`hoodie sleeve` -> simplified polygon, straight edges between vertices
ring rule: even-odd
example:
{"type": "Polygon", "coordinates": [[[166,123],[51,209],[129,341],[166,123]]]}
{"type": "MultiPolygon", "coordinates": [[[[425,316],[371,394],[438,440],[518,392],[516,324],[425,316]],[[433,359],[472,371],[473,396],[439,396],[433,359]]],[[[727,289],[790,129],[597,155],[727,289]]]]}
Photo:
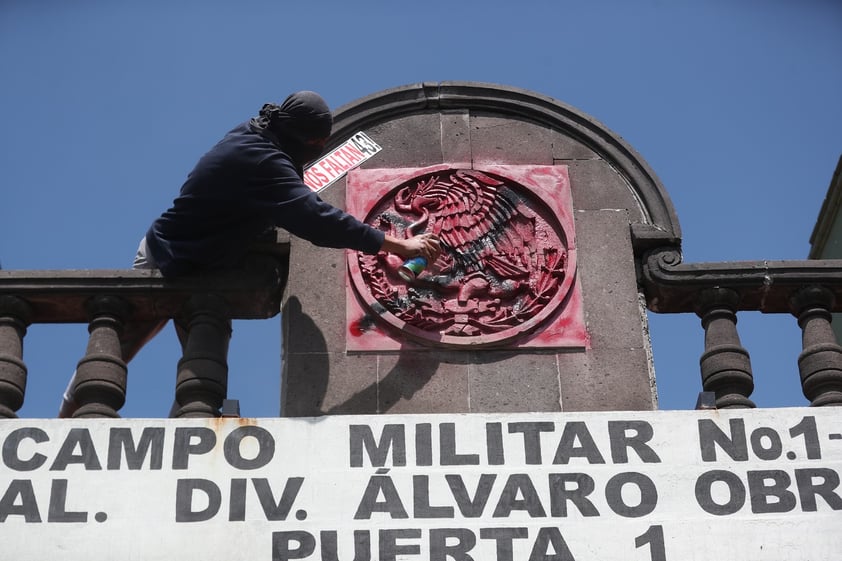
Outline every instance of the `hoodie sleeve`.
{"type": "Polygon", "coordinates": [[[251,199],[263,207],[263,211],[270,213],[274,225],[285,229],[294,235],[321,247],[344,248],[375,254],[380,250],[385,237],[385,233],[364,223],[351,215],[324,201],[306,185],[295,170],[294,166],[286,158],[278,157],[267,163],[268,176],[264,186],[259,189],[259,195],[251,199]]]}

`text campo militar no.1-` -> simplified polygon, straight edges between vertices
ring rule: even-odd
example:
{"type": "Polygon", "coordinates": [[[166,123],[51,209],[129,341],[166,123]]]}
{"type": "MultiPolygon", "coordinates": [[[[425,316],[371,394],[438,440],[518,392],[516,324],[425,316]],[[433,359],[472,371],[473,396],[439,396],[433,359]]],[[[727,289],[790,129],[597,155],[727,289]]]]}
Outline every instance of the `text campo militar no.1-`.
{"type": "MultiPolygon", "coordinates": [[[[175,500],[159,501],[160,515],[178,524],[234,523],[257,519],[284,525],[271,533],[272,559],[339,559],[339,549],[356,551],[354,559],[387,558],[424,551],[433,559],[462,558],[475,548],[490,547],[501,560],[509,550],[526,547],[529,559],[574,559],[575,546],[552,519],[641,521],[633,536],[634,548],[648,547],[652,561],[666,559],[659,507],[675,493],[668,451],[675,447],[667,426],[641,419],[555,421],[529,419],[466,425],[458,421],[410,423],[402,422],[352,423],[344,427],[344,444],[324,452],[337,464],[327,477],[313,466],[294,473],[285,468],[290,449],[272,424],[236,424],[223,431],[205,426],[111,426],[97,433],[82,425],[52,432],[38,426],[19,426],[2,435],[2,472],[7,483],[0,497],[0,523],[105,523],[109,518],[104,509],[89,515],[82,505],[93,497],[73,491],[78,476],[93,472],[171,472],[175,500]],[[334,521],[321,515],[326,505],[312,502],[327,478],[342,478],[348,514],[334,521]],[[553,550],[555,557],[540,557],[553,550]]],[[[683,454],[695,447],[698,457],[685,461],[681,482],[701,515],[719,518],[750,511],[753,515],[842,510],[839,471],[823,463],[823,446],[842,445],[840,434],[820,430],[811,414],[779,428],[745,421],[743,417],[695,419],[696,443],[682,442],[683,454]]]]}

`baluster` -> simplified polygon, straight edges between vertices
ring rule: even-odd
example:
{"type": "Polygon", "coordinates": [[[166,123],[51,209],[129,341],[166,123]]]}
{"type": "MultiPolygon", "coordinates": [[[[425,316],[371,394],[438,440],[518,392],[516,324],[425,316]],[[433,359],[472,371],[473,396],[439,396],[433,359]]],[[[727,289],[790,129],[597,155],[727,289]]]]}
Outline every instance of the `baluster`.
{"type": "Polygon", "coordinates": [[[119,337],[123,328],[123,323],[128,314],[129,306],[123,299],[107,296],[99,296],[91,299],[87,304],[89,316],[89,339],[85,355],[78,363],[74,391],[75,399],[80,406],[73,414],[74,418],[108,417],[113,418],[119,417],[118,410],[125,404],[127,380],[127,364],[123,361],[119,337]]]}
{"type": "Polygon", "coordinates": [[[832,316],[830,311],[834,303],[834,296],[827,288],[815,286],[802,289],[793,296],[790,301],[792,312],[796,317],[802,330],[802,351],[798,358],[799,369],[803,393],[813,406],[842,405],[842,348],[837,342],[831,327],[832,316]]]}
{"type": "Polygon", "coordinates": [[[700,359],[703,390],[715,392],[717,408],[752,408],[756,405],[749,399],[754,387],[749,354],[741,344],[736,327],[737,319],[736,312],[739,300],[739,294],[732,289],[722,288],[711,288],[700,292],[697,303],[697,311],[705,332],[705,350],[700,359]]]}
{"type": "Polygon", "coordinates": [[[212,295],[195,295],[186,304],[184,314],[187,321],[187,339],[183,356],[179,362],[176,383],[176,401],[179,409],[174,413],[174,417],[219,417],[223,401],[227,396],[227,382],[228,374],[227,355],[231,329],[226,303],[222,299],[212,295]]]}
{"type": "Polygon", "coordinates": [[[31,308],[25,300],[14,296],[1,296],[0,301],[0,418],[17,418],[17,412],[23,404],[24,400],[27,377],[27,369],[23,359],[23,340],[31,318],[31,308]]]}

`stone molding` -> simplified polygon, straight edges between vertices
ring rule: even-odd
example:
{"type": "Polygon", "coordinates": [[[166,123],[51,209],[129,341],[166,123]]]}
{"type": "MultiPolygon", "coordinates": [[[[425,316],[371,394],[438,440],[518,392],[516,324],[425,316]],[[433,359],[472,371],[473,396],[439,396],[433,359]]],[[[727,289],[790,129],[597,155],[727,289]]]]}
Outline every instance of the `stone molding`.
{"type": "Polygon", "coordinates": [[[348,136],[382,122],[413,114],[459,110],[483,111],[527,120],[561,132],[583,143],[611,165],[629,182],[644,216],[644,222],[633,225],[632,234],[635,251],[640,252],[655,245],[678,244],[681,237],[679,222],[671,201],[663,186],[645,161],[619,136],[592,117],[555,99],[522,89],[494,84],[456,81],[435,83],[427,82],[408,85],[382,91],[340,107],[334,114],[333,139],[328,147],[328,151],[348,136]]]}
{"type": "Polygon", "coordinates": [[[650,310],[660,313],[696,313],[698,308],[697,298],[700,291],[708,288],[719,287],[732,289],[740,294],[735,311],[759,311],[765,313],[792,313],[790,297],[800,289],[813,285],[826,287],[835,295],[835,301],[830,312],[842,312],[842,260],[797,260],[682,263],[680,251],[674,247],[665,247],[648,252],[642,260],[640,281],[650,310]]]}

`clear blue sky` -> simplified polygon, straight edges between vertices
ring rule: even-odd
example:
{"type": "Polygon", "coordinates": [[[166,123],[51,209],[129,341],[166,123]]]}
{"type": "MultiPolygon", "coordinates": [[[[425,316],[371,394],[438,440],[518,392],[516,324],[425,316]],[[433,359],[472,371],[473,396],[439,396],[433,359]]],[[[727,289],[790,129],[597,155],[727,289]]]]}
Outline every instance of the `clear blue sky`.
{"type": "MultiPolygon", "coordinates": [[[[684,262],[807,258],[810,234],[842,148],[842,6],[838,0],[669,0],[345,2],[102,0],[3,0],[0,4],[0,175],[0,261],[5,269],[85,269],[129,267],[138,242],[152,220],[168,207],[197,158],[233,125],[253,115],[265,101],[279,101],[298,88],[320,91],[333,109],[380,90],[423,81],[481,81],[533,90],[584,111],[624,138],[648,162],[670,193],[684,233],[684,262]]],[[[796,366],[801,334],[792,317],[740,314],[740,334],[752,357],[759,406],[804,406],[796,366]]],[[[278,319],[235,323],[230,356],[230,396],[240,400],[243,416],[273,416],[278,414],[280,323],[278,319]]],[[[86,326],[33,326],[24,341],[30,381],[21,417],[54,417],[63,385],[86,349],[86,326]]],[[[650,316],[658,385],[662,409],[693,408],[700,387],[698,363],[704,337],[696,316],[650,316]]],[[[170,326],[132,361],[125,417],[165,417],[171,400],[179,349],[170,326]]]]}

